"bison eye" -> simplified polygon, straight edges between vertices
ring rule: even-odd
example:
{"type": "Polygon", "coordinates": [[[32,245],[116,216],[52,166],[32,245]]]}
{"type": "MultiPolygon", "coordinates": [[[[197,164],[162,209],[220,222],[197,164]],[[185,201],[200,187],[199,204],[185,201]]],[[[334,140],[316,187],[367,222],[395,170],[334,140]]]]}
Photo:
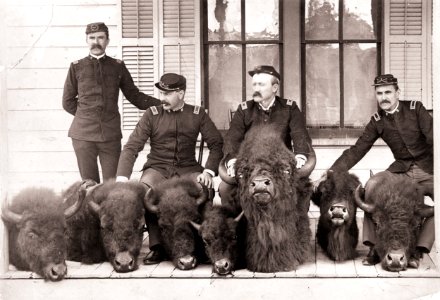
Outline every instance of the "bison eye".
{"type": "Polygon", "coordinates": [[[237,235],[233,235],[232,238],[232,240],[237,240],[237,235]]]}
{"type": "Polygon", "coordinates": [[[32,239],[34,239],[38,237],[38,234],[33,231],[31,231],[27,233],[28,237],[32,239]]]}
{"type": "Polygon", "coordinates": [[[206,239],[202,238],[203,241],[205,245],[210,245],[210,241],[206,239]]]}
{"type": "Polygon", "coordinates": [[[290,173],[290,170],[284,170],[283,173],[289,175],[290,175],[291,171],[290,173]]]}

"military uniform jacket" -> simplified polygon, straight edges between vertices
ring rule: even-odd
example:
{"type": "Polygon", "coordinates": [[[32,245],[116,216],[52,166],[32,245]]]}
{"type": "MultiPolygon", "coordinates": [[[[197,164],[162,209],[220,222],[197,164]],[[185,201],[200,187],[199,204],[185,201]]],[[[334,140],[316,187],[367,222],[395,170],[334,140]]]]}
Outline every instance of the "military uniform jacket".
{"type": "Polygon", "coordinates": [[[160,100],[144,94],[135,85],[131,76],[124,63],[120,60],[105,56],[98,60],[92,56],[88,56],[78,61],[71,63],[65,83],[62,103],[65,110],[75,116],[68,133],[69,137],[80,140],[100,142],[122,139],[120,115],[118,109],[118,103],[119,89],[121,89],[125,97],[134,105],[140,109],[146,109],[153,105],[160,105],[160,100]]]}
{"type": "Polygon", "coordinates": [[[217,174],[219,163],[223,155],[222,149],[223,145],[223,138],[212,121],[206,113],[204,109],[190,105],[184,104],[183,108],[176,112],[164,110],[162,106],[152,107],[146,111],[129,138],[123,149],[118,163],[117,176],[121,176],[130,177],[137,155],[143,148],[149,138],[151,149],[143,169],[152,168],[162,173],[165,177],[169,177],[175,174],[179,174],[195,172],[200,172],[204,169],[197,162],[195,158],[195,150],[199,132],[206,142],[209,150],[209,154],[205,166],[206,169],[210,169],[217,174]]]}
{"type": "Polygon", "coordinates": [[[388,114],[384,111],[380,110],[372,116],[363,133],[354,145],[343,152],[330,169],[341,171],[346,171],[352,168],[356,163],[360,161],[373,145],[380,136],[390,148],[394,156],[395,160],[388,168],[389,172],[399,173],[408,171],[412,163],[416,164],[427,173],[433,174],[433,121],[431,116],[419,101],[399,101],[398,110],[393,114],[388,114]]]}
{"type": "Polygon", "coordinates": [[[252,126],[262,124],[271,124],[276,126],[283,135],[286,146],[292,150],[292,141],[294,150],[296,154],[302,154],[306,156],[312,151],[311,144],[311,140],[306,129],[303,116],[295,102],[291,100],[281,99],[277,95],[273,105],[268,111],[264,111],[258,103],[253,100],[246,101],[239,105],[232,119],[229,130],[225,138],[224,154],[226,160],[236,157],[241,143],[244,139],[246,133],[252,126]]]}

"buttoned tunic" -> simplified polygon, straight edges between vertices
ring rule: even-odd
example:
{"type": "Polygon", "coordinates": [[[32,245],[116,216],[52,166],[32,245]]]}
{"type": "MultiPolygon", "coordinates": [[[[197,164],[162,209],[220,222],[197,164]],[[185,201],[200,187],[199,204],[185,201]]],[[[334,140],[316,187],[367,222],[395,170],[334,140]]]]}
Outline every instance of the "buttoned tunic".
{"type": "Polygon", "coordinates": [[[235,158],[247,131],[254,125],[267,124],[271,124],[277,127],[281,134],[287,147],[292,150],[292,141],[294,150],[296,154],[302,154],[306,156],[313,151],[311,145],[311,140],[306,129],[303,116],[295,101],[284,99],[276,96],[274,103],[267,111],[263,110],[259,104],[253,100],[246,101],[239,105],[233,117],[227,134],[225,138],[224,154],[226,160],[235,158]]]}
{"type": "Polygon", "coordinates": [[[363,133],[354,145],[343,152],[330,169],[337,171],[347,171],[360,161],[373,145],[380,136],[390,148],[394,156],[395,160],[388,168],[389,172],[398,173],[407,172],[412,164],[414,163],[427,173],[433,174],[433,119],[420,101],[399,101],[397,112],[388,115],[385,111],[380,110],[372,116],[363,133]]]}
{"type": "Polygon", "coordinates": [[[200,172],[204,169],[196,162],[195,155],[196,143],[200,132],[209,149],[209,154],[205,164],[205,168],[217,173],[219,163],[223,155],[222,149],[223,145],[223,138],[204,109],[192,105],[184,104],[183,109],[176,111],[165,111],[162,106],[152,107],[146,111],[130,136],[122,151],[118,165],[117,176],[121,176],[130,177],[136,159],[138,154],[144,147],[149,138],[151,149],[147,156],[147,161],[144,165],[143,169],[152,168],[160,172],[167,178],[175,174],[180,174],[196,172],[200,172]]]}
{"type": "Polygon", "coordinates": [[[74,116],[73,120],[68,133],[69,137],[79,140],[98,142],[103,142],[115,140],[122,138],[120,114],[119,113],[118,104],[119,88],[123,93],[125,98],[138,108],[143,110],[154,105],[160,105],[160,100],[142,93],[135,85],[132,78],[123,61],[106,56],[103,57],[98,60],[90,55],[82,59],[71,63],[65,83],[62,103],[65,110],[74,116]]]}

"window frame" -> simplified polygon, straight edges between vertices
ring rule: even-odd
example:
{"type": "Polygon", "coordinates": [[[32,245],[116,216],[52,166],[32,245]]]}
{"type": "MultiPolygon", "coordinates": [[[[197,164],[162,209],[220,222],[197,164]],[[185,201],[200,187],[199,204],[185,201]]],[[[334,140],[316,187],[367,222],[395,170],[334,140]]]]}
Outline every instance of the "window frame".
{"type": "Polygon", "coordinates": [[[306,46],[312,44],[339,44],[339,58],[340,110],[340,125],[328,126],[307,126],[309,133],[315,144],[332,145],[342,145],[353,144],[362,133],[365,127],[358,128],[348,127],[344,126],[344,45],[355,43],[373,43],[377,44],[376,61],[377,74],[378,76],[383,68],[383,36],[383,19],[384,13],[382,0],[377,0],[377,34],[376,39],[343,39],[344,11],[344,1],[350,0],[339,0],[338,15],[338,39],[322,39],[306,40],[305,35],[305,10],[306,0],[301,0],[300,9],[300,26],[301,60],[300,64],[301,72],[301,84],[300,91],[302,112],[306,120],[307,101],[306,84],[306,46]]]}

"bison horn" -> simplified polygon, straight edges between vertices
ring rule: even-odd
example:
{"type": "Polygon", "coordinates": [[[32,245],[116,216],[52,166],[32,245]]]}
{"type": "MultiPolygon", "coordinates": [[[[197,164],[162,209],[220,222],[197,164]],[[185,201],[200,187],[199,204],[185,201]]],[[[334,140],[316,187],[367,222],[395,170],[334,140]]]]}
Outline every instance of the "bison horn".
{"type": "Polygon", "coordinates": [[[152,213],[156,213],[159,211],[158,206],[153,204],[153,200],[154,200],[152,196],[153,194],[153,189],[151,186],[146,193],[145,197],[144,198],[144,207],[149,211],[152,213]]]}
{"type": "Polygon", "coordinates": [[[7,205],[7,201],[6,198],[3,202],[1,216],[3,220],[10,223],[17,224],[22,221],[23,216],[10,210],[7,205]]]}
{"type": "Polygon", "coordinates": [[[297,170],[297,173],[301,178],[310,176],[310,175],[314,169],[316,164],[316,155],[314,150],[310,147],[311,148],[311,152],[309,153],[308,158],[304,166],[297,170]]]}
{"type": "MultiPolygon", "coordinates": [[[[78,197],[74,204],[64,210],[64,217],[69,218],[78,212],[78,211],[81,207],[84,200],[86,196],[87,191],[87,187],[92,183],[92,181],[84,180],[78,190],[78,197]]],[[[93,181],[94,185],[95,184],[97,183],[93,181]]]]}
{"type": "Polygon", "coordinates": [[[363,185],[359,184],[355,191],[355,201],[359,208],[360,208],[364,211],[369,213],[373,213],[375,209],[375,206],[372,204],[368,204],[363,201],[360,194],[360,190],[362,186],[363,185]]]}
{"type": "Polygon", "coordinates": [[[199,206],[206,202],[208,200],[209,196],[209,191],[207,187],[201,184],[202,190],[200,196],[196,199],[196,203],[198,207],[199,206]]]}
{"type": "Polygon", "coordinates": [[[192,226],[198,231],[200,231],[200,229],[201,225],[195,222],[190,220],[191,221],[189,221],[192,226]]]}
{"type": "Polygon", "coordinates": [[[242,211],[234,220],[234,222],[238,223],[240,221],[244,214],[244,211],[242,211]]]}
{"type": "Polygon", "coordinates": [[[424,205],[424,207],[419,209],[416,213],[422,217],[426,218],[434,216],[434,207],[432,206],[424,205]]]}
{"type": "Polygon", "coordinates": [[[233,185],[237,184],[236,178],[234,177],[229,176],[227,173],[225,158],[223,158],[220,162],[218,172],[219,172],[219,176],[222,180],[223,181],[231,185],[233,185]]]}

